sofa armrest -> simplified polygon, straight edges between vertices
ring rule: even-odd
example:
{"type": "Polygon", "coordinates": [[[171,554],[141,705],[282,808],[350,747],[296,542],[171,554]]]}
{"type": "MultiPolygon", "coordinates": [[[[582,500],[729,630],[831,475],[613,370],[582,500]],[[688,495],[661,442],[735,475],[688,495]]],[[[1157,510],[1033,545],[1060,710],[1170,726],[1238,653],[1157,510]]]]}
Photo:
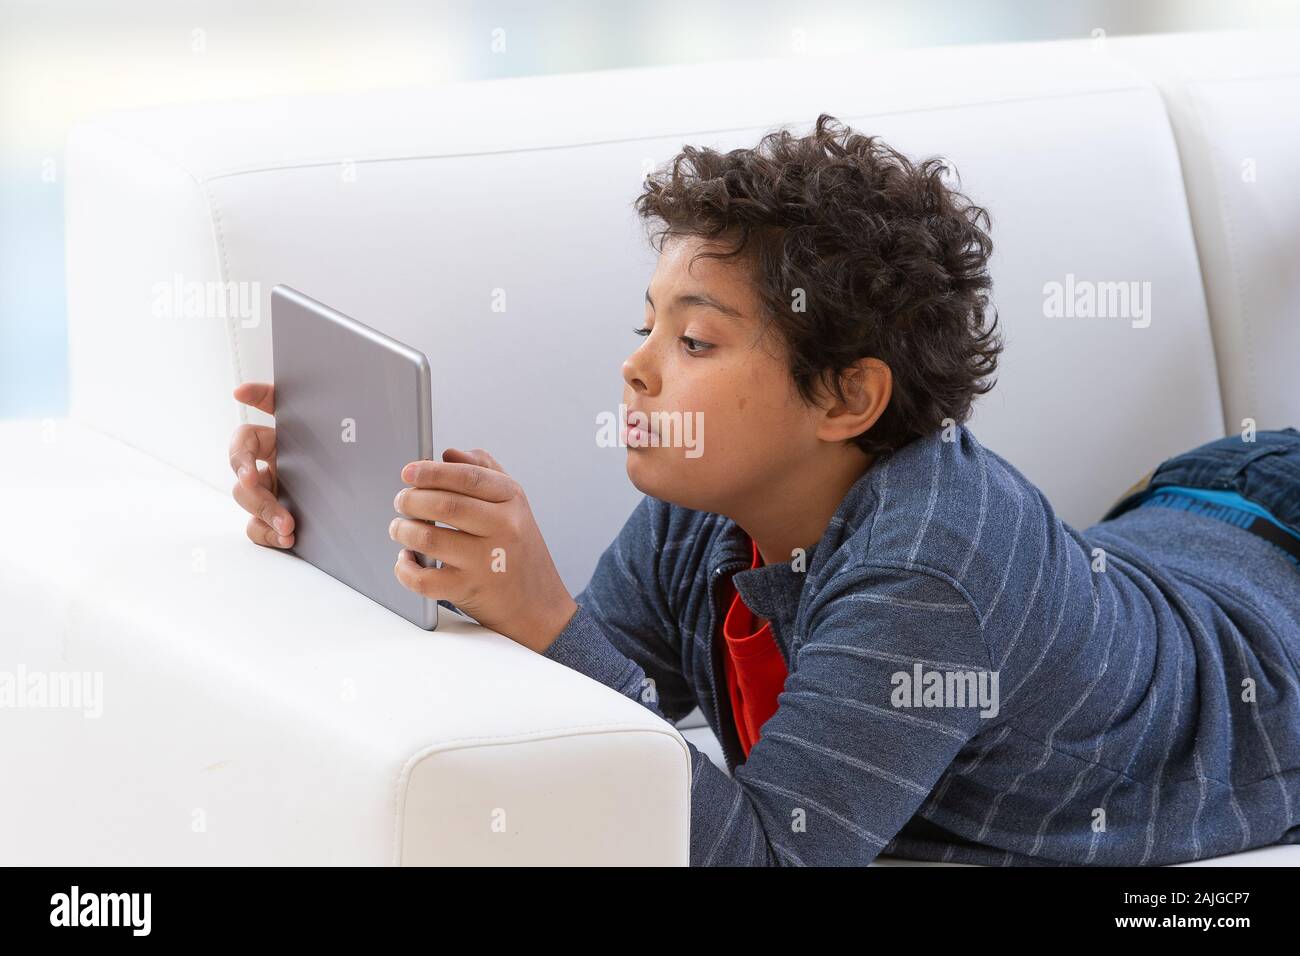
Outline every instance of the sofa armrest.
{"type": "Polygon", "coordinates": [[[5,487],[0,554],[0,676],[14,693],[0,713],[0,761],[8,779],[0,793],[0,862],[11,864],[673,864],[689,862],[690,754],[676,729],[630,699],[446,610],[436,632],[423,631],[287,552],[261,548],[244,537],[244,515],[233,500],[178,470],[72,419],[0,423],[5,487]]]}

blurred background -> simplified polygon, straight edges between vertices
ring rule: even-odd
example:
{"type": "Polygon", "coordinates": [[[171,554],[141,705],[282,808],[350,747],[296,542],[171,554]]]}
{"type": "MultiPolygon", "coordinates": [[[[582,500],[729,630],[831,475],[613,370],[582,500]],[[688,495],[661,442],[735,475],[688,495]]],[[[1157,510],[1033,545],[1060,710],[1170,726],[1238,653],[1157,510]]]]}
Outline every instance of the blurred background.
{"type": "Polygon", "coordinates": [[[879,0],[744,0],[658,0],[642,3],[589,0],[430,0],[426,2],[371,0],[133,0],[0,0],[0,418],[65,415],[67,391],[63,245],[62,153],[69,128],[100,112],[202,100],[433,85],[510,76],[763,57],[811,57],[863,53],[882,48],[1017,41],[1218,29],[1300,27],[1300,4],[1291,0],[879,0]]]}

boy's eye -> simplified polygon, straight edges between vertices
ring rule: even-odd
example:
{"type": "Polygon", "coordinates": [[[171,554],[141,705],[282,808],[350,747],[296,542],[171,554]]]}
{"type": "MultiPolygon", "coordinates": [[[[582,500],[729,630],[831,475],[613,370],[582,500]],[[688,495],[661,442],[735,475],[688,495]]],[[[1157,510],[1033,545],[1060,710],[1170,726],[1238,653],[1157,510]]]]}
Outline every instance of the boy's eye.
{"type": "MultiPolygon", "coordinates": [[[[698,355],[715,347],[714,345],[686,336],[679,336],[678,339],[687,344],[687,353],[698,355]]],[[[652,330],[645,328],[633,328],[634,333],[641,336],[648,336],[652,330]]]]}

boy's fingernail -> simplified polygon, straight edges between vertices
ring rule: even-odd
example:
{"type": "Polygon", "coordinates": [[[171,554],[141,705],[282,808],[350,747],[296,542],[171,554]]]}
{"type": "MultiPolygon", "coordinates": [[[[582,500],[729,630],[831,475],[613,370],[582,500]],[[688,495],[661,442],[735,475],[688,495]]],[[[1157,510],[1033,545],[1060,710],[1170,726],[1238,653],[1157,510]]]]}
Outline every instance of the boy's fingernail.
{"type": "Polygon", "coordinates": [[[281,535],[286,535],[288,532],[288,523],[286,519],[282,517],[274,518],[274,525],[281,535]]]}
{"type": "Polygon", "coordinates": [[[284,546],[288,546],[289,542],[289,537],[281,535],[278,539],[280,545],[284,546]]]}
{"type": "Polygon", "coordinates": [[[414,480],[415,467],[412,465],[407,465],[402,472],[402,479],[409,482],[414,480]]]}
{"type": "Polygon", "coordinates": [[[246,478],[249,473],[249,469],[247,465],[244,465],[239,468],[238,472],[238,476],[242,479],[246,478]]]}

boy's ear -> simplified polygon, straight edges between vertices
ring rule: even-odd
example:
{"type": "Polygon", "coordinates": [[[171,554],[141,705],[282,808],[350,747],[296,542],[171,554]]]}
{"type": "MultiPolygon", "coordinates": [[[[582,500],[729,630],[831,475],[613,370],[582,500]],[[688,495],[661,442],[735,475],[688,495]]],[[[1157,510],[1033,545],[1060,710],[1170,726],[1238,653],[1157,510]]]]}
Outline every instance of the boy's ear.
{"type": "Polygon", "coordinates": [[[868,357],[859,360],[856,364],[861,380],[861,388],[865,395],[865,401],[870,417],[870,425],[874,425],[888,405],[892,394],[892,369],[884,362],[876,358],[868,357]]]}
{"type": "Polygon", "coordinates": [[[876,358],[865,357],[856,361],[853,366],[841,373],[840,384],[844,397],[843,401],[832,395],[822,428],[830,428],[834,432],[825,436],[830,440],[841,441],[855,437],[872,428],[886,409],[892,394],[892,372],[888,365],[876,358]]]}

